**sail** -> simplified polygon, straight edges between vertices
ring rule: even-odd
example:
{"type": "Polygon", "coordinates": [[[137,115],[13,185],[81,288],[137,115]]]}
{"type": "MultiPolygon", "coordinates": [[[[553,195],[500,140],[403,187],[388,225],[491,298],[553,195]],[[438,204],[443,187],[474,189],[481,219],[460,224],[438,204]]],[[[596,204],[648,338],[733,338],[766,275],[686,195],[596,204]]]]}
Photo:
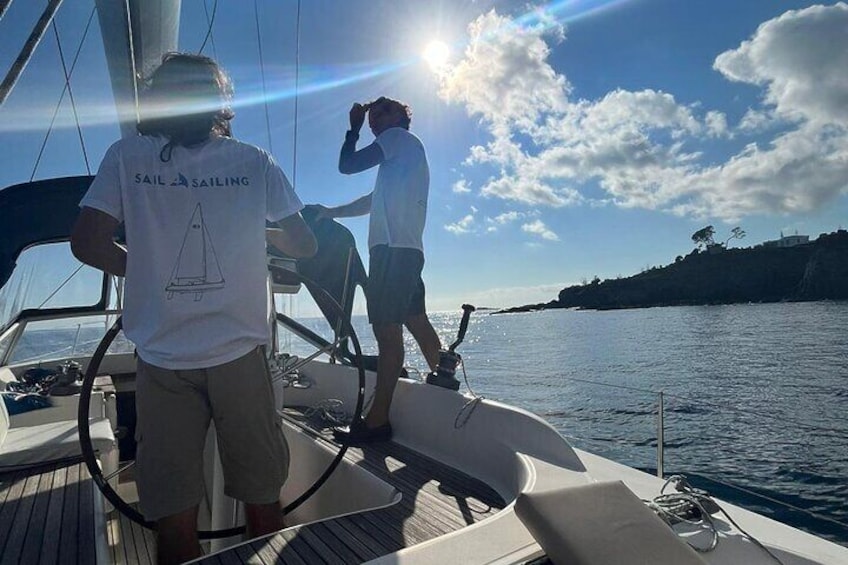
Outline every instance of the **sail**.
{"type": "Polygon", "coordinates": [[[122,137],[135,136],[137,120],[137,89],[133,76],[145,78],[159,65],[164,54],[177,50],[181,0],[130,0],[126,2],[111,0],[96,0],[99,21],[122,137]]]}

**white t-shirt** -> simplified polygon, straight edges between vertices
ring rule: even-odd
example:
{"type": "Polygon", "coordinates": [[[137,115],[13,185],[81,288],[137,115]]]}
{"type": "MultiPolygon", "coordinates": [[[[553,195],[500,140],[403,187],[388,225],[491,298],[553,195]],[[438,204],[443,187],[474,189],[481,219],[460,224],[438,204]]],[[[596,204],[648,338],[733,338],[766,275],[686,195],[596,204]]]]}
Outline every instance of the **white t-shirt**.
{"type": "Polygon", "coordinates": [[[420,139],[404,128],[394,127],[382,132],[375,140],[380,146],[385,158],[379,167],[371,204],[368,249],[380,244],[385,244],[391,247],[413,248],[423,251],[423,233],[425,225],[429,187],[429,168],[424,147],[420,139]]]}
{"type": "Polygon", "coordinates": [[[91,186],[80,204],[106,213],[124,223],[128,248],[123,319],[124,334],[134,343],[141,358],[152,365],[175,370],[211,367],[237,359],[258,345],[269,343],[269,301],[266,256],[266,220],[274,222],[298,212],[303,206],[281,169],[276,165],[271,156],[259,148],[227,138],[217,138],[193,148],[174,146],[169,162],[160,161],[160,153],[166,142],[164,137],[140,136],[120,140],[110,147],[91,186]]]}

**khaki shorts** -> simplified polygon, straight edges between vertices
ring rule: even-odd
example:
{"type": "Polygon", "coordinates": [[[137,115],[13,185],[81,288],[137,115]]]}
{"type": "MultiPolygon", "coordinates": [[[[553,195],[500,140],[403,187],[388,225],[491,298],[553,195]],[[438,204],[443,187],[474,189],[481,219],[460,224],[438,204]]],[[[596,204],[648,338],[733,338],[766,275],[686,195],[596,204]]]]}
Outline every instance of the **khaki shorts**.
{"type": "Polygon", "coordinates": [[[278,500],[280,490],[287,476],[289,460],[288,446],[282,432],[282,424],[275,411],[272,384],[263,349],[257,348],[239,359],[211,368],[192,370],[169,370],[149,365],[139,358],[137,366],[136,395],[137,425],[136,432],[137,450],[136,454],[137,478],[141,512],[147,520],[157,520],[197,506],[205,495],[203,453],[210,421],[214,419],[225,482],[225,494],[249,504],[267,504],[278,500]]]}

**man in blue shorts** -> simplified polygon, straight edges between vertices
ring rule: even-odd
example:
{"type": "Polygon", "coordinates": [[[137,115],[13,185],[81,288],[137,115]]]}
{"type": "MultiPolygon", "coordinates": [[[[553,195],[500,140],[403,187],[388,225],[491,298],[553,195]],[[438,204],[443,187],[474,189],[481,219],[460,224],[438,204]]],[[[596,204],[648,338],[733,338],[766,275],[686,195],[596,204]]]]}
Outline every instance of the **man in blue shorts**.
{"type": "Polygon", "coordinates": [[[408,106],[385,96],[367,104],[354,103],[349,113],[350,125],[340,152],[339,171],[344,174],[355,174],[379,165],[375,186],[372,192],[347,204],[331,208],[317,205],[318,217],[333,218],[360,216],[370,214],[369,233],[369,273],[366,294],[368,315],[378,344],[377,384],[373,403],[365,420],[353,422],[349,428],[335,431],[337,438],[344,442],[355,444],[389,440],[392,432],[389,417],[392,396],[404,363],[403,325],[412,333],[432,372],[438,364],[441,343],[425,312],[425,290],[421,275],[424,263],[423,242],[429,187],[429,168],[425,150],[421,140],[409,131],[411,112],[408,106]],[[367,112],[375,141],[357,152],[356,143],[367,112]]]}

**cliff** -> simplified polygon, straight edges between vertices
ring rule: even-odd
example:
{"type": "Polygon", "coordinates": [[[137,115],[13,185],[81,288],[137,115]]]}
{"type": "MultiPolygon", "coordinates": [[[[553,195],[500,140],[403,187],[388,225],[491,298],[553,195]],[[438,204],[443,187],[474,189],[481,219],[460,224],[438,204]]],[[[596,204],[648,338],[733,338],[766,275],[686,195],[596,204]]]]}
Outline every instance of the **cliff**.
{"type": "Polygon", "coordinates": [[[555,308],[609,309],[680,305],[723,304],[753,302],[801,301],[832,299],[848,299],[848,232],[840,230],[830,234],[823,234],[813,242],[788,248],[766,247],[731,249],[715,247],[712,252],[695,251],[667,266],[654,268],[630,277],[600,281],[596,278],[592,283],[568,287],[559,292],[558,298],[547,303],[522,306],[500,311],[511,312],[555,308]]]}

